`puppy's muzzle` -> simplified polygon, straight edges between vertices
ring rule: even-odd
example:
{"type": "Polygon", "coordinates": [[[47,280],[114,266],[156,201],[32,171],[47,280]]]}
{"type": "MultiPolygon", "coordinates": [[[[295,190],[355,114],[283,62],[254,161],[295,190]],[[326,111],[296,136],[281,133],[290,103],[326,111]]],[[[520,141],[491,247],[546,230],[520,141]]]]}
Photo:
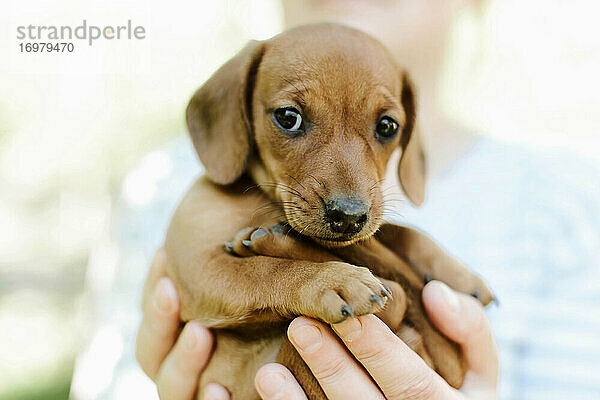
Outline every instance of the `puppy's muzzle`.
{"type": "Polygon", "coordinates": [[[370,207],[362,201],[355,198],[347,197],[336,197],[327,202],[325,205],[324,213],[325,221],[333,233],[348,235],[353,235],[361,231],[368,219],[369,215],[370,207]]]}

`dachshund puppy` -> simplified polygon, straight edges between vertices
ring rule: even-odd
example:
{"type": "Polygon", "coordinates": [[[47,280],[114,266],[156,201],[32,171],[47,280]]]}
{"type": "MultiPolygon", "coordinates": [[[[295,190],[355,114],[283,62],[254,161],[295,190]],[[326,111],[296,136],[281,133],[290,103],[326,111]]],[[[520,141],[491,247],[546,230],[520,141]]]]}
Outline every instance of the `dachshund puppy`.
{"type": "Polygon", "coordinates": [[[304,315],[335,324],[353,316],[376,313],[455,388],[462,384],[464,370],[457,346],[435,330],[427,319],[420,299],[424,279],[438,279],[463,292],[476,294],[485,305],[492,299],[492,293],[483,281],[445,253],[431,239],[412,229],[383,223],[384,202],[381,185],[391,153],[399,146],[402,152],[398,167],[398,177],[408,198],[418,206],[424,199],[425,161],[415,124],[415,99],[408,75],[376,40],[356,30],[332,24],[320,24],[293,29],[264,42],[252,42],[224,65],[193,95],[187,110],[187,124],[196,150],[207,174],[195,182],[174,214],[165,242],[169,274],[180,292],[183,320],[197,320],[215,331],[216,349],[200,380],[199,394],[210,381],[226,386],[234,399],[259,399],[252,382],[257,369],[265,363],[279,361],[291,369],[311,399],[326,398],[319,385],[286,338],[286,327],[295,316],[304,315]]]}

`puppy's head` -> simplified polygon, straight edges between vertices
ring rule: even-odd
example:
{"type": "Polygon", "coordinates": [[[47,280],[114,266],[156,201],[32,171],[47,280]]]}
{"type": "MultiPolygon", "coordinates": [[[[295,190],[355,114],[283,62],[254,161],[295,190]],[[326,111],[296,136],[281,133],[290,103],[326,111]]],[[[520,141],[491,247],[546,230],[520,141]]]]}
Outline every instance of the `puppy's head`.
{"type": "Polygon", "coordinates": [[[372,235],[381,225],[384,204],[381,186],[388,160],[396,147],[401,146],[402,154],[398,167],[399,178],[407,197],[417,206],[423,201],[425,166],[423,153],[415,129],[415,105],[413,91],[407,75],[378,42],[361,32],[337,25],[324,24],[296,28],[264,42],[252,42],[214,74],[195,94],[187,108],[187,122],[196,149],[209,177],[218,184],[232,184],[246,169],[269,195],[282,204],[289,224],[296,230],[328,246],[347,245],[372,235]]]}

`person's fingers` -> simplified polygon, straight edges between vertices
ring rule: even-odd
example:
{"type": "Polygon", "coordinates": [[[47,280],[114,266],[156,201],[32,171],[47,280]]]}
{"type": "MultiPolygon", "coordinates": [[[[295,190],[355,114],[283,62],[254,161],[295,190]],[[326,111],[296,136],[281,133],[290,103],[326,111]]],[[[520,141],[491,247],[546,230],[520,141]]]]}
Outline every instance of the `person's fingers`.
{"type": "Polygon", "coordinates": [[[379,319],[373,315],[367,315],[356,318],[350,318],[342,323],[333,325],[334,330],[359,362],[363,365],[385,395],[388,400],[412,399],[416,400],[437,398],[452,399],[457,398],[456,392],[415,353],[403,342],[379,319]]]}
{"type": "Polygon", "coordinates": [[[155,380],[157,373],[162,362],[173,346],[179,330],[179,301],[175,287],[171,281],[167,278],[160,278],[154,289],[148,301],[148,305],[145,310],[138,332],[136,347],[136,356],[139,363],[143,370],[151,379],[155,380]]]}
{"type": "Polygon", "coordinates": [[[263,366],[259,369],[255,377],[255,387],[263,400],[307,400],[307,397],[303,390],[290,371],[280,364],[272,363],[263,366]]]}
{"type": "Polygon", "coordinates": [[[191,321],[186,325],[174,346],[160,367],[156,380],[158,392],[161,400],[191,400],[194,394],[197,389],[199,376],[209,359],[213,341],[209,330],[196,321],[191,321]]]}
{"type": "Polygon", "coordinates": [[[203,392],[203,396],[201,398],[205,400],[230,400],[231,396],[227,389],[221,385],[216,383],[209,383],[205,388],[203,392]]]}
{"type": "Polygon", "coordinates": [[[166,268],[166,254],[164,248],[160,247],[156,252],[152,261],[150,270],[146,279],[144,286],[142,297],[142,309],[145,311],[152,301],[152,295],[157,284],[161,277],[167,277],[166,268]]]}
{"type": "Polygon", "coordinates": [[[496,346],[492,335],[490,326],[484,310],[480,303],[469,296],[455,292],[442,282],[436,281],[430,281],[423,290],[423,302],[429,316],[433,323],[441,332],[460,345],[467,365],[467,373],[463,386],[464,390],[487,388],[496,388],[498,376],[498,358],[496,346]]]}
{"type": "Polygon", "coordinates": [[[332,400],[353,398],[368,399],[384,399],[380,391],[361,367],[356,362],[326,325],[315,320],[305,317],[298,317],[289,325],[288,334],[290,340],[319,382],[328,398],[332,400]]]}
{"type": "Polygon", "coordinates": [[[231,396],[227,389],[221,385],[216,383],[210,383],[204,388],[203,393],[202,399],[207,400],[230,400],[231,396]]]}

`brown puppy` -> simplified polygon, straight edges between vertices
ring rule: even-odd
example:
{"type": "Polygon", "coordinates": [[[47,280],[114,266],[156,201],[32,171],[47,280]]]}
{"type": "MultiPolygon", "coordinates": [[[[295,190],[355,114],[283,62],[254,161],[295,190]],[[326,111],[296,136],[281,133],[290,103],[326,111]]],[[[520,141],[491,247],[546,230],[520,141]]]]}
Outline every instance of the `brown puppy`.
{"type": "Polygon", "coordinates": [[[311,398],[325,398],[319,386],[285,338],[286,325],[296,315],[306,315],[334,324],[354,315],[378,312],[381,318],[451,384],[460,387],[464,374],[458,349],[431,326],[422,309],[420,294],[425,277],[443,280],[456,289],[470,294],[476,291],[485,305],[493,296],[483,281],[460,265],[424,235],[410,229],[382,223],[384,203],[381,186],[389,156],[399,145],[403,152],[397,171],[406,195],[415,205],[423,202],[425,169],[424,157],[414,125],[415,114],[414,94],[407,75],[377,41],[358,31],[336,25],[324,24],[293,29],[265,42],[252,42],[221,68],[195,94],[187,109],[188,127],[207,176],[196,181],[175,213],[166,238],[169,272],[180,292],[183,320],[195,319],[215,330],[216,350],[201,378],[199,394],[207,383],[216,382],[226,385],[235,400],[259,398],[253,387],[253,378],[260,365],[277,360],[291,368],[311,398]],[[376,276],[387,280],[387,289],[376,276]]]}

